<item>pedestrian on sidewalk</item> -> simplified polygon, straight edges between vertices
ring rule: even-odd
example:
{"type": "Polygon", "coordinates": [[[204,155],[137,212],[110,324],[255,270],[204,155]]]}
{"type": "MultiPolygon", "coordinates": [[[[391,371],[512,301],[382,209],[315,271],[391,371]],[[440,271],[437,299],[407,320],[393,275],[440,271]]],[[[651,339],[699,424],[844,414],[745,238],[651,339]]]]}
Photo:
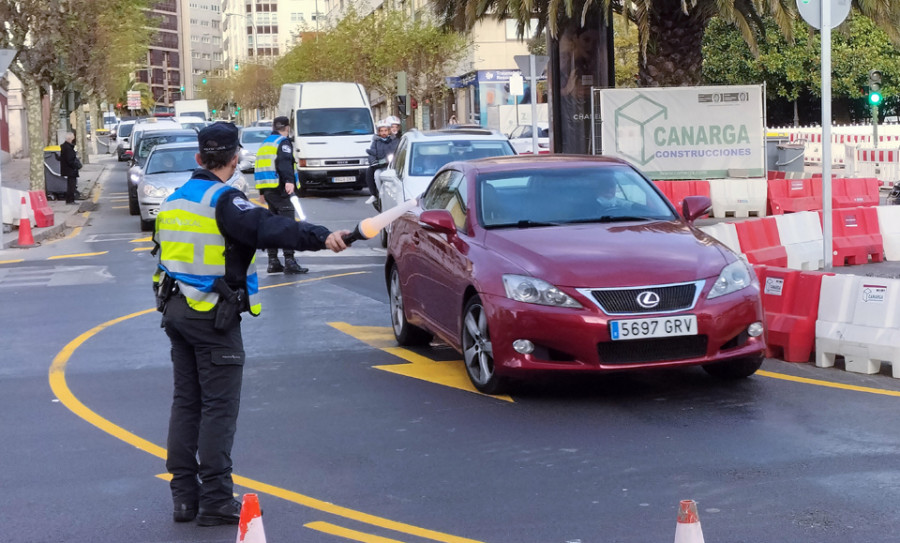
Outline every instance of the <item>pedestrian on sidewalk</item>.
{"type": "Polygon", "coordinates": [[[75,134],[71,132],[66,134],[64,143],[60,147],[61,151],[60,156],[60,175],[67,179],[66,204],[76,204],[77,181],[82,164],[78,158],[74,143],[75,139],[75,134]]]}

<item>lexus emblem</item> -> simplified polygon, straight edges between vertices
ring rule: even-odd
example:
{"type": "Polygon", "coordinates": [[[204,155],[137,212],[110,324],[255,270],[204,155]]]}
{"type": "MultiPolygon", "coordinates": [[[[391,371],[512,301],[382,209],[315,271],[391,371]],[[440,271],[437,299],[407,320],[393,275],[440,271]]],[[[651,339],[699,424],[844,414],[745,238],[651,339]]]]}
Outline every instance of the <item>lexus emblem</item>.
{"type": "Polygon", "coordinates": [[[639,294],[636,299],[637,302],[642,308],[649,309],[656,307],[660,302],[660,298],[658,294],[652,291],[644,291],[639,294]]]}

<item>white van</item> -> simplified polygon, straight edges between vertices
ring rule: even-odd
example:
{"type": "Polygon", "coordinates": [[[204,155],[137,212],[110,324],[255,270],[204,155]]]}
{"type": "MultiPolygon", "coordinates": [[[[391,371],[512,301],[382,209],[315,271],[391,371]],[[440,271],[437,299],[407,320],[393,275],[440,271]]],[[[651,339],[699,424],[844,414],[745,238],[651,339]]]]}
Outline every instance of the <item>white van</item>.
{"type": "Polygon", "coordinates": [[[368,156],[365,151],[370,147],[374,134],[374,121],[365,89],[361,84],[342,82],[307,82],[282,85],[278,114],[290,118],[299,173],[299,195],[303,196],[309,188],[352,188],[359,191],[366,186],[365,173],[368,166],[368,156]]]}

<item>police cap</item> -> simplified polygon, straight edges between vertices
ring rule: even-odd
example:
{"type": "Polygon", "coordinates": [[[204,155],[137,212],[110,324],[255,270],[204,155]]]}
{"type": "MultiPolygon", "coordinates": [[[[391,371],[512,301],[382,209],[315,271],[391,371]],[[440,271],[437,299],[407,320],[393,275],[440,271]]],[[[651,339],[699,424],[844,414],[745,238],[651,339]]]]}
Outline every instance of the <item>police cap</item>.
{"type": "Polygon", "coordinates": [[[286,127],[290,125],[290,121],[288,117],[284,116],[278,116],[273,121],[273,131],[280,131],[286,127]]]}
{"type": "Polygon", "coordinates": [[[218,152],[232,150],[236,150],[239,145],[239,133],[238,129],[233,123],[221,121],[218,121],[200,130],[198,137],[199,146],[201,151],[206,152],[218,152]]]}

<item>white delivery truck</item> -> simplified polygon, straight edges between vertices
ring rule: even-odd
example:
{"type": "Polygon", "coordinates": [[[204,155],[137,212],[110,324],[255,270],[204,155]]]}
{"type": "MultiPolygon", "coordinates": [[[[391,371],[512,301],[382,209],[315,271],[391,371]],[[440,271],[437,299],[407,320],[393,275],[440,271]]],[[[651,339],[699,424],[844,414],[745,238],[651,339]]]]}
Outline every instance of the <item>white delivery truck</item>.
{"type": "Polygon", "coordinates": [[[194,100],[179,100],[174,102],[175,116],[178,117],[188,116],[197,117],[204,121],[206,121],[209,117],[209,113],[208,104],[206,99],[196,99],[194,100]]]}
{"type": "Polygon", "coordinates": [[[374,122],[367,94],[363,86],[357,83],[337,82],[303,82],[283,85],[279,101],[278,114],[290,118],[299,175],[299,195],[303,196],[309,188],[352,188],[359,191],[366,186],[365,173],[368,166],[368,156],[365,151],[370,147],[374,134],[374,122]]]}

